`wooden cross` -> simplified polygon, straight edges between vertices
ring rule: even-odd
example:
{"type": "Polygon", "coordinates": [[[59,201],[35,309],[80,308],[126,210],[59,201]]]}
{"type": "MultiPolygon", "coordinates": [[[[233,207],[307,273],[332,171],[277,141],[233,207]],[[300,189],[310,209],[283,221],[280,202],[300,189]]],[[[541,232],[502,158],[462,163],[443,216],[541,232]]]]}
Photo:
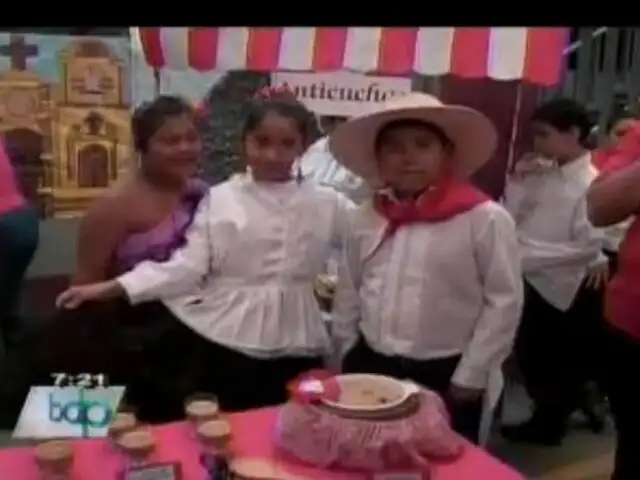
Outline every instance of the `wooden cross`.
{"type": "Polygon", "coordinates": [[[27,69],[27,59],[38,55],[38,49],[37,45],[30,44],[26,44],[24,36],[18,35],[12,35],[9,45],[0,45],[0,55],[11,58],[11,69],[23,71],[27,69]]]}

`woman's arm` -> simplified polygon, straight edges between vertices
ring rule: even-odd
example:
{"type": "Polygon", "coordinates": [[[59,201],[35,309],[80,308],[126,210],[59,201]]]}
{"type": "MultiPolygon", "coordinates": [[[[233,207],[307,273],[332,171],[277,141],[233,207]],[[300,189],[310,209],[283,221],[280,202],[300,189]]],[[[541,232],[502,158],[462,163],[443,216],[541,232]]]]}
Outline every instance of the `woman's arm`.
{"type": "Polygon", "coordinates": [[[610,160],[601,176],[593,182],[589,189],[587,198],[589,219],[595,226],[605,227],[617,224],[626,220],[640,211],[640,162],[632,163],[636,160],[628,156],[610,160]]]}
{"type": "Polygon", "coordinates": [[[635,161],[640,159],[640,122],[638,122],[626,133],[617,149],[604,164],[601,176],[593,182],[588,193],[588,212],[590,221],[595,225],[601,227],[613,225],[626,220],[640,211],[640,162],[635,161]]]}
{"type": "Polygon", "coordinates": [[[123,213],[127,210],[121,198],[111,197],[97,199],[90,207],[85,216],[81,219],[77,240],[77,261],[76,270],[71,284],[78,285],[102,281],[106,279],[115,250],[126,234],[126,219],[123,213]]]}

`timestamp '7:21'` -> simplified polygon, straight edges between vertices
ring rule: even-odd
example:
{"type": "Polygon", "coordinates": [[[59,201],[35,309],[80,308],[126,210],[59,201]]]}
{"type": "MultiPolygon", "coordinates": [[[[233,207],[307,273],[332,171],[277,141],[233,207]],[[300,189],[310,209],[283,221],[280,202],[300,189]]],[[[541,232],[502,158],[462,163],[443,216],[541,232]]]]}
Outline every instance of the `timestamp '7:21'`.
{"type": "Polygon", "coordinates": [[[96,374],[92,373],[82,373],[74,374],[63,372],[57,372],[51,374],[53,381],[53,386],[58,388],[71,387],[86,389],[99,388],[104,388],[108,387],[108,379],[106,375],[101,373],[96,374]]]}

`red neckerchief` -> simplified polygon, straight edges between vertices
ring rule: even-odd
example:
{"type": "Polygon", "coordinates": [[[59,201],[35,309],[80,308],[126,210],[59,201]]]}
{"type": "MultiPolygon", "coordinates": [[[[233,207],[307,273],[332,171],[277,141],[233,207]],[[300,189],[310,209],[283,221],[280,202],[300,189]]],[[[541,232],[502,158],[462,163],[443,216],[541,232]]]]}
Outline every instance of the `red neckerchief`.
{"type": "Polygon", "coordinates": [[[393,236],[401,226],[417,223],[436,223],[446,221],[483,203],[490,200],[490,197],[467,181],[448,174],[440,181],[416,200],[404,201],[397,201],[387,194],[377,193],[373,200],[374,209],[388,221],[387,226],[381,239],[368,256],[373,256],[386,240],[393,236]]]}

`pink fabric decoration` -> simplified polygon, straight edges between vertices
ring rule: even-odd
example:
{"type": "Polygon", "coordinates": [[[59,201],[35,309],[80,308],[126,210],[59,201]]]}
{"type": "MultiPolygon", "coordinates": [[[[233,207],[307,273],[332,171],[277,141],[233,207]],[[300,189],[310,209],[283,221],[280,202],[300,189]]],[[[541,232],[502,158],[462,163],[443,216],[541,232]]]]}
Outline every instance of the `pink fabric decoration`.
{"type": "Polygon", "coordinates": [[[380,471],[391,468],[426,467],[428,459],[453,459],[462,453],[464,440],[451,429],[445,405],[438,395],[428,390],[421,390],[419,408],[414,414],[404,418],[389,420],[370,420],[345,418],[326,408],[294,402],[290,402],[281,409],[276,434],[276,442],[280,448],[301,460],[323,468],[342,468],[372,471],[380,471]]]}

